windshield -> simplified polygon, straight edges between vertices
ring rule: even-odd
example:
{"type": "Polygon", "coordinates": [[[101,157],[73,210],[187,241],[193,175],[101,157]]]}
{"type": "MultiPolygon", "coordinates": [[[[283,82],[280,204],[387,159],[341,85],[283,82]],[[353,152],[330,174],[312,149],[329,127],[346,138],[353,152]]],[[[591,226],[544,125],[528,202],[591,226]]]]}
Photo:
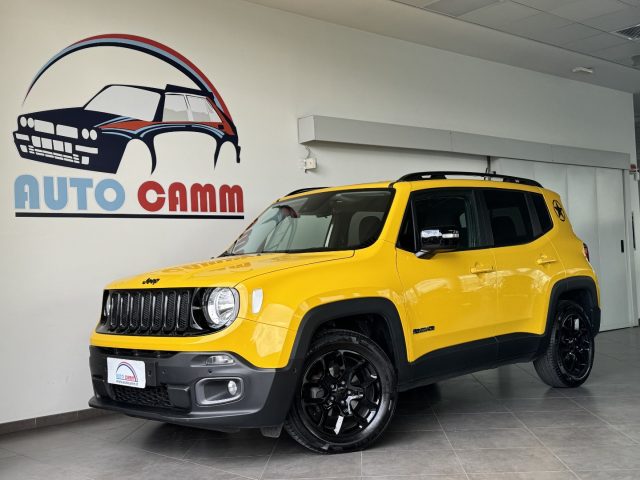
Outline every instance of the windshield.
{"type": "Polygon", "coordinates": [[[155,115],[160,98],[160,94],[156,92],[139,88],[127,86],[114,85],[107,87],[90,100],[84,108],[86,110],[95,111],[134,118],[140,120],[150,121],[154,120],[155,115]]]}
{"type": "Polygon", "coordinates": [[[274,204],[259,216],[240,236],[225,254],[232,255],[267,252],[294,252],[355,249],[371,245],[378,238],[392,199],[392,190],[373,190],[369,189],[316,193],[287,200],[274,204]]]}

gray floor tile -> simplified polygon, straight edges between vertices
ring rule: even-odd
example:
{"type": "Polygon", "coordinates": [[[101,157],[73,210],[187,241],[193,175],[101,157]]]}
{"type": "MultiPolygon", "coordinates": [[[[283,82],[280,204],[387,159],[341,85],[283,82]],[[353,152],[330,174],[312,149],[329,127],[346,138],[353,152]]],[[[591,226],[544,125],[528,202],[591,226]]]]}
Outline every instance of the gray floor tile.
{"type": "Polygon", "coordinates": [[[410,415],[429,414],[433,412],[433,410],[428,402],[418,402],[400,401],[396,408],[396,415],[410,415]]]}
{"type": "Polygon", "coordinates": [[[605,426],[604,422],[589,412],[583,411],[557,411],[555,412],[516,412],[515,414],[528,428],[545,427],[557,427],[588,426],[605,426]]]}
{"type": "Polygon", "coordinates": [[[7,450],[3,449],[0,448],[0,459],[5,458],[16,455],[15,453],[7,450]]]}
{"type": "Polygon", "coordinates": [[[542,441],[545,446],[552,447],[561,447],[569,445],[573,446],[620,445],[634,445],[633,441],[611,426],[597,426],[595,427],[585,427],[537,428],[532,429],[533,433],[542,441]]]}
{"type": "Polygon", "coordinates": [[[582,411],[583,409],[575,402],[572,399],[563,397],[544,397],[540,398],[522,398],[504,399],[503,402],[504,406],[510,411],[515,412],[541,412],[574,411],[582,411]]]}
{"type": "Polygon", "coordinates": [[[358,477],[361,473],[361,454],[358,452],[336,455],[321,455],[312,453],[297,455],[283,455],[273,456],[270,460],[265,470],[263,478],[269,479],[324,478],[329,475],[332,477],[358,477]]]}
{"type": "Polygon", "coordinates": [[[419,475],[427,473],[432,474],[459,474],[464,472],[456,456],[453,452],[444,450],[435,450],[423,455],[416,455],[415,452],[407,451],[402,451],[394,452],[392,459],[387,451],[375,451],[371,450],[362,452],[362,472],[363,476],[419,475]]]}
{"type": "Polygon", "coordinates": [[[537,472],[515,473],[504,473],[498,474],[494,473],[490,474],[473,474],[469,475],[469,480],[577,480],[574,474],[568,471],[562,472],[537,472]]]}
{"type": "MultiPolygon", "coordinates": [[[[602,396],[607,397],[621,396],[640,395],[640,383],[631,384],[627,383],[613,384],[597,384],[587,381],[587,383],[580,387],[568,390],[564,395],[571,398],[592,397],[598,397],[602,396]]],[[[598,360],[596,356],[596,361],[598,360]]]]}
{"type": "Polygon", "coordinates": [[[563,464],[554,457],[545,448],[521,448],[517,449],[494,449],[472,450],[462,450],[456,451],[464,468],[467,473],[489,473],[512,472],[533,472],[538,471],[545,472],[566,470],[563,464]]]}
{"type": "Polygon", "coordinates": [[[616,425],[615,428],[640,444],[640,424],[631,424],[629,425],[616,425]]]}
{"type": "Polygon", "coordinates": [[[436,450],[446,449],[451,450],[451,446],[443,431],[415,431],[413,432],[387,432],[375,445],[371,447],[371,451],[378,450],[413,450],[417,451],[436,450]]]}
{"type": "Polygon", "coordinates": [[[612,447],[606,446],[586,447],[552,448],[553,452],[572,470],[577,471],[626,470],[640,469],[640,445],[633,446],[618,446],[612,447]]]}
{"type": "Polygon", "coordinates": [[[610,471],[578,472],[578,475],[581,480],[636,480],[640,479],[640,470],[631,470],[627,471],[610,471]]]}
{"type": "Polygon", "coordinates": [[[197,439],[188,451],[185,458],[191,458],[212,456],[219,457],[235,457],[266,456],[270,455],[274,448],[277,439],[263,437],[258,431],[251,431],[244,434],[217,434],[213,433],[204,438],[197,439]]]}
{"type": "Polygon", "coordinates": [[[488,428],[521,428],[521,424],[512,413],[507,412],[505,413],[484,413],[462,414],[451,414],[437,415],[445,431],[452,430],[474,430],[488,428]]]}
{"type": "Polygon", "coordinates": [[[507,429],[462,430],[450,431],[447,432],[447,436],[451,443],[454,449],[471,449],[494,448],[540,447],[541,444],[530,432],[523,428],[509,428],[507,429]]]}
{"type": "Polygon", "coordinates": [[[186,457],[185,461],[207,466],[228,474],[237,475],[248,478],[259,479],[263,473],[269,460],[269,456],[239,457],[217,457],[212,455],[210,456],[200,456],[192,458],[186,457]]]}
{"type": "Polygon", "coordinates": [[[431,414],[413,415],[400,415],[396,414],[388,427],[389,431],[403,431],[401,432],[418,431],[442,430],[439,422],[434,414],[430,413],[431,414]]]}
{"type": "Polygon", "coordinates": [[[133,447],[174,458],[181,459],[195,442],[203,436],[203,430],[155,422],[148,422],[133,432],[120,442],[121,445],[133,447]]]}
{"type": "Polygon", "coordinates": [[[0,458],[0,480],[88,480],[89,478],[66,467],[52,468],[50,465],[22,456],[15,455],[10,457],[0,458]]]}
{"type": "Polygon", "coordinates": [[[424,474],[422,475],[398,476],[387,476],[365,477],[361,477],[361,480],[468,480],[468,477],[464,474],[443,475],[435,474],[424,474]]]}
{"type": "Polygon", "coordinates": [[[605,421],[612,424],[628,425],[629,424],[640,424],[640,396],[624,396],[620,397],[594,397],[576,398],[575,401],[588,411],[597,415],[605,421]]]}
{"type": "Polygon", "coordinates": [[[117,414],[115,415],[101,416],[71,423],[66,425],[60,425],[60,428],[76,433],[84,435],[88,435],[99,439],[113,441],[120,441],[145,424],[148,421],[117,414]]]}
{"type": "Polygon", "coordinates": [[[0,448],[16,453],[38,459],[51,450],[65,445],[71,448],[76,448],[80,450],[97,443],[102,443],[98,439],[77,434],[64,429],[60,426],[54,426],[9,434],[0,436],[0,448]]]}

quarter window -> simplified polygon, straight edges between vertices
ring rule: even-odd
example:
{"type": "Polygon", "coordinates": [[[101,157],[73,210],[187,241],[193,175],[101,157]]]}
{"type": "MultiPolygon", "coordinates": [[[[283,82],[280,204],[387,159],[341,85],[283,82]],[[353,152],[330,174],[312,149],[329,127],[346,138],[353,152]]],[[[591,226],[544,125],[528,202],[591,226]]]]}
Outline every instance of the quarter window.
{"type": "Polygon", "coordinates": [[[552,220],[547,207],[544,197],[540,194],[535,194],[531,193],[530,196],[532,200],[535,211],[538,218],[541,230],[541,235],[551,230],[553,226],[552,220]]]}
{"type": "Polygon", "coordinates": [[[495,247],[523,244],[532,241],[534,237],[532,224],[526,199],[525,192],[512,190],[488,189],[483,191],[485,201],[488,211],[495,247]]]}
{"type": "Polygon", "coordinates": [[[193,117],[193,121],[198,122],[220,122],[220,118],[205,98],[196,96],[188,95],[188,99],[191,110],[193,117]]]}
{"type": "Polygon", "coordinates": [[[163,121],[190,121],[187,105],[183,95],[175,94],[167,94],[165,98],[163,114],[163,121]]]}

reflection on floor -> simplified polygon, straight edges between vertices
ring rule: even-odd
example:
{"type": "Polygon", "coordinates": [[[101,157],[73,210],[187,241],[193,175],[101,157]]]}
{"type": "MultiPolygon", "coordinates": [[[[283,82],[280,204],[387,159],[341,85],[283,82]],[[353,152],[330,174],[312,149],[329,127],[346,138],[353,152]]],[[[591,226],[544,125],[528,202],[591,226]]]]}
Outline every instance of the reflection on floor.
{"type": "Polygon", "coordinates": [[[510,366],[453,379],[402,395],[397,414],[389,430],[377,444],[365,452],[328,456],[309,453],[284,435],[278,440],[263,438],[256,432],[225,434],[174,426],[112,414],[75,423],[0,436],[0,479],[22,480],[27,479],[67,480],[88,479],[183,479],[187,480],[304,479],[377,477],[381,479],[426,480],[499,480],[640,479],[640,328],[603,333],[597,338],[597,355],[591,379],[581,388],[569,390],[550,389],[539,381],[531,364],[510,366]]]}

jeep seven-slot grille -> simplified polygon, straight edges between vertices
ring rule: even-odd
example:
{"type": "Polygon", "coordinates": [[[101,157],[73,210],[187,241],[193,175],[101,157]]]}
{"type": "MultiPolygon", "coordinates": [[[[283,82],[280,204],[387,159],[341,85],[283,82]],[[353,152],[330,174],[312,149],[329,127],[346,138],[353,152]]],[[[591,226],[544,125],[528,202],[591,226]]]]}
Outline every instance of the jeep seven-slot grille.
{"type": "Polygon", "coordinates": [[[169,398],[167,387],[163,385],[154,387],[150,386],[142,389],[116,385],[111,385],[112,393],[112,399],[118,402],[142,406],[162,408],[171,408],[173,406],[169,398]]]}
{"type": "Polygon", "coordinates": [[[181,335],[197,335],[211,332],[203,317],[200,305],[200,292],[196,289],[145,289],[143,290],[115,290],[105,292],[102,317],[97,329],[99,333],[134,335],[168,336],[181,335]]]}

